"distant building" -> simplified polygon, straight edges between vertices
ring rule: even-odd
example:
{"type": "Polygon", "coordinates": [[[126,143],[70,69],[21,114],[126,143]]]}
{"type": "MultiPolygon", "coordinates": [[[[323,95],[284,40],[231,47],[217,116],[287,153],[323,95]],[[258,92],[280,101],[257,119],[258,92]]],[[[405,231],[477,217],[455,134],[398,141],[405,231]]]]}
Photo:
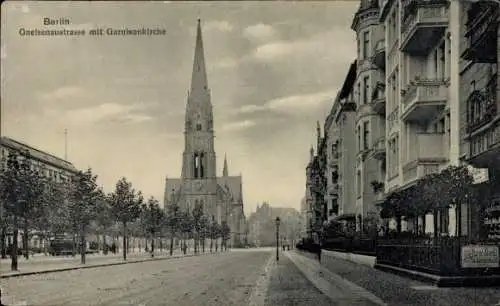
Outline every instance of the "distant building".
{"type": "Polygon", "coordinates": [[[276,217],[280,217],[280,244],[287,244],[291,245],[296,243],[301,237],[301,219],[300,214],[295,208],[273,207],[267,203],[263,203],[261,206],[257,206],[256,212],[251,214],[248,219],[248,224],[249,230],[248,237],[248,241],[251,245],[260,246],[276,246],[276,226],[275,221],[276,217]]]}

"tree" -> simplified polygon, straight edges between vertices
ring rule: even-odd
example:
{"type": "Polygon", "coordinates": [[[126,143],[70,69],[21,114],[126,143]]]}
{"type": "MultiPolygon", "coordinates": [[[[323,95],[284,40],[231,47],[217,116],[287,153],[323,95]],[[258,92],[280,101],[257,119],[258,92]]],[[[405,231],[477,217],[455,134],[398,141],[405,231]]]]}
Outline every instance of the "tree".
{"type": "Polygon", "coordinates": [[[192,214],[195,238],[194,236],[194,250],[195,254],[198,253],[199,245],[199,241],[201,236],[200,234],[202,230],[201,224],[201,220],[203,216],[203,204],[199,203],[197,203],[194,208],[192,214]]]}
{"type": "Polygon", "coordinates": [[[23,221],[23,255],[27,260],[29,257],[29,228],[34,226],[35,220],[42,220],[44,213],[44,198],[46,181],[42,173],[33,170],[31,166],[31,159],[28,152],[22,161],[25,168],[21,173],[23,174],[22,180],[25,187],[24,198],[22,202],[24,204],[21,209],[23,221]]]}
{"type": "Polygon", "coordinates": [[[132,184],[123,177],[123,178],[118,181],[116,185],[115,192],[111,194],[110,198],[111,210],[116,221],[120,222],[123,226],[123,259],[126,260],[127,252],[127,246],[126,244],[128,235],[127,230],[127,224],[137,219],[140,215],[141,210],[140,208],[143,202],[143,197],[141,192],[132,188],[132,184]]]}
{"type": "Polygon", "coordinates": [[[168,212],[166,217],[167,221],[167,225],[170,229],[170,256],[174,255],[173,254],[174,237],[176,234],[180,226],[180,214],[179,207],[177,203],[178,202],[172,202],[168,207],[168,212]]]}
{"type": "Polygon", "coordinates": [[[110,201],[111,201],[110,197],[106,195],[102,189],[98,189],[96,196],[97,205],[97,209],[99,212],[96,217],[96,222],[99,228],[100,233],[103,237],[103,253],[107,256],[109,250],[108,249],[107,241],[106,237],[108,233],[108,231],[114,224],[111,208],[110,201]]]}
{"type": "Polygon", "coordinates": [[[215,250],[217,253],[218,249],[218,241],[217,241],[220,236],[221,231],[220,226],[214,218],[212,221],[212,223],[210,229],[210,236],[211,240],[210,247],[210,251],[212,251],[212,243],[215,239],[215,250]]]}
{"type": "Polygon", "coordinates": [[[188,210],[184,211],[182,211],[180,215],[180,228],[182,236],[183,246],[183,253],[186,254],[187,246],[187,241],[192,233],[193,229],[193,218],[191,212],[188,210]]]}
{"type": "Polygon", "coordinates": [[[160,231],[164,218],[163,210],[160,208],[159,203],[154,197],[151,197],[146,204],[142,206],[144,213],[146,230],[151,236],[151,256],[154,257],[154,250],[155,246],[154,243],[156,236],[156,234],[160,231]]]}
{"type": "Polygon", "coordinates": [[[78,173],[73,179],[69,203],[69,213],[71,221],[79,236],[80,240],[80,245],[81,263],[85,265],[86,259],[86,237],[88,228],[90,224],[98,215],[97,208],[99,208],[99,200],[100,193],[97,187],[97,176],[93,175],[91,168],[84,172],[80,171],[78,173]]]}
{"type": "Polygon", "coordinates": [[[3,200],[5,213],[9,216],[12,216],[13,236],[13,242],[11,252],[11,270],[16,271],[18,267],[18,244],[19,220],[24,218],[26,224],[29,210],[33,207],[34,203],[40,201],[42,194],[39,183],[34,183],[35,179],[39,178],[37,174],[31,169],[29,154],[25,152],[22,159],[19,158],[19,153],[14,151],[10,151],[8,156],[7,167],[1,167],[1,185],[3,186],[0,191],[2,193],[0,197],[3,200]]]}
{"type": "Polygon", "coordinates": [[[229,240],[231,231],[227,221],[223,220],[225,221],[222,221],[221,228],[220,227],[221,232],[222,242],[221,249],[227,250],[227,240],[229,240]]]}
{"type": "Polygon", "coordinates": [[[209,224],[209,220],[207,216],[206,215],[202,215],[199,221],[199,227],[200,231],[199,238],[201,241],[202,251],[204,254],[205,250],[205,245],[206,239],[208,236],[209,224]]]}

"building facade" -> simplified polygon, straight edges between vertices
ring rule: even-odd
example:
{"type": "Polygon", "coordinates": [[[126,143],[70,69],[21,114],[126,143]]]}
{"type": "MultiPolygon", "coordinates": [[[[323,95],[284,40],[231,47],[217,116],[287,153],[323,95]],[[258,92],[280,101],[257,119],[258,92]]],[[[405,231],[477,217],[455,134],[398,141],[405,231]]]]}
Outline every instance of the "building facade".
{"type": "MultiPolygon", "coordinates": [[[[480,1],[472,3],[463,2],[455,8],[459,22],[457,31],[461,38],[459,46],[460,59],[459,64],[460,85],[459,90],[460,142],[460,157],[471,165],[483,170],[478,185],[482,192],[487,210],[485,218],[485,232],[489,239],[500,240],[500,137],[499,93],[500,83],[498,77],[498,70],[500,54],[498,43],[500,34],[499,29],[500,3],[493,1],[480,1]]],[[[477,224],[471,224],[470,233],[478,229],[477,224]]],[[[470,209],[471,214],[477,213],[475,209],[470,209]]]]}
{"type": "Polygon", "coordinates": [[[191,88],[188,94],[185,118],[185,129],[184,136],[185,142],[181,178],[165,178],[164,208],[177,202],[181,209],[191,211],[198,205],[202,205],[205,215],[211,220],[220,223],[227,222],[231,230],[231,240],[233,245],[242,244],[246,231],[246,222],[243,207],[243,197],[242,176],[229,176],[227,159],[225,157],[222,176],[218,177],[216,172],[216,155],[214,146],[213,111],[210,90],[208,86],[200,20],[198,19],[194,60],[191,81],[191,88]]]}
{"type": "Polygon", "coordinates": [[[266,202],[261,205],[258,205],[255,212],[250,215],[248,219],[249,231],[249,244],[259,247],[266,246],[276,246],[276,225],[275,220],[277,216],[281,220],[279,232],[280,245],[295,245],[301,237],[302,228],[301,230],[300,212],[293,208],[273,207],[266,202]]]}
{"type": "Polygon", "coordinates": [[[340,218],[348,219],[355,215],[356,211],[356,200],[355,193],[356,183],[355,178],[356,156],[351,153],[356,151],[357,147],[355,135],[356,104],[354,100],[354,83],[356,75],[357,64],[355,60],[350,66],[342,87],[334,102],[332,112],[338,131],[339,136],[337,149],[338,159],[339,207],[338,214],[340,218]]]}
{"type": "Polygon", "coordinates": [[[375,97],[384,81],[384,71],[374,64],[373,59],[375,45],[383,39],[383,27],[379,22],[379,5],[377,0],[362,0],[354,18],[350,28],[356,32],[357,44],[357,61],[356,78],[354,86],[354,98],[356,105],[355,133],[357,141],[355,178],[356,184],[356,207],[355,211],[356,217],[356,226],[359,231],[362,227],[363,221],[368,216],[377,216],[379,212],[377,205],[377,194],[373,187],[385,180],[385,165],[383,161],[384,156],[380,153],[385,149],[380,144],[385,142],[385,114],[383,105],[375,97]]]}
{"type": "MultiPolygon", "coordinates": [[[[335,160],[338,166],[338,220],[355,214],[357,230],[363,229],[363,217],[381,216],[377,204],[382,203],[388,194],[410,188],[423,176],[439,172],[451,165],[467,165],[474,177],[474,182],[487,206],[486,226],[500,238],[500,132],[498,63],[499,51],[498,45],[500,9],[497,0],[463,1],[436,0],[432,1],[408,0],[362,0],[351,25],[356,34],[358,52],[355,63],[350,67],[343,86],[337,95],[325,123],[327,150],[338,149],[337,160],[327,154],[327,165],[335,160]]],[[[456,235],[456,228],[461,228],[464,234],[470,234],[475,226],[472,216],[478,211],[464,203],[461,210],[462,220],[456,220],[456,208],[452,204],[449,210],[438,215],[438,228],[446,235],[456,235]]],[[[314,169],[322,169],[319,162],[320,148],[318,141],[318,155],[312,152],[308,168],[308,185],[312,186],[320,181],[314,179],[314,169]]],[[[428,214],[416,223],[425,225],[425,232],[434,232],[433,216],[428,214]]],[[[328,168],[326,190],[333,186],[332,175],[328,168]]],[[[403,223],[403,230],[413,230],[414,224],[403,223]]],[[[311,203],[315,202],[314,193],[310,192],[306,198],[311,203]]],[[[331,200],[328,194],[325,200],[331,200]]]]}
{"type": "MultiPolygon", "coordinates": [[[[49,180],[58,184],[63,184],[70,181],[72,177],[78,173],[77,168],[71,163],[63,159],[49,153],[40,150],[21,142],[8,137],[0,137],[0,167],[6,167],[8,158],[10,152],[14,152],[21,158],[29,158],[31,169],[41,173],[49,180]]],[[[36,233],[36,231],[31,231],[30,239],[28,242],[30,248],[43,248],[47,242],[40,238],[36,233]]],[[[7,227],[1,228],[2,243],[7,246],[11,244],[13,240],[11,230],[7,227]]],[[[0,205],[0,215],[3,219],[3,205],[0,205]]],[[[18,241],[21,241],[22,237],[22,231],[20,231],[18,241]]]]}
{"type": "Polygon", "coordinates": [[[308,225],[308,237],[314,239],[315,241],[319,241],[321,229],[328,216],[328,206],[326,201],[327,187],[327,158],[326,137],[322,137],[320,124],[318,120],[316,129],[317,135],[317,154],[314,154],[314,150],[311,146],[310,153],[310,159],[306,169],[306,204],[308,208],[307,227],[308,225]]]}
{"type": "Polygon", "coordinates": [[[339,163],[338,165],[339,154],[338,149],[340,136],[338,127],[335,123],[334,112],[334,108],[339,106],[334,103],[332,110],[326,118],[324,126],[325,150],[324,154],[326,155],[325,177],[326,181],[326,190],[324,198],[327,208],[327,221],[331,220],[337,217],[339,208],[339,186],[338,182],[339,178],[338,174],[339,172],[339,163]]]}

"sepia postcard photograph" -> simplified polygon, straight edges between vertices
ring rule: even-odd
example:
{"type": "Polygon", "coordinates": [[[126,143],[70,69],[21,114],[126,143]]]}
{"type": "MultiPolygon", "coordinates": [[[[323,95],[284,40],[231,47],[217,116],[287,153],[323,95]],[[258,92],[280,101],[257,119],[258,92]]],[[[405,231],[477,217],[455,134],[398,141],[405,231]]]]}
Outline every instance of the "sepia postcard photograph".
{"type": "Polygon", "coordinates": [[[10,1],[1,2],[0,62],[0,306],[211,306],[406,306],[500,306],[500,60],[500,0],[165,1],[10,1]]]}

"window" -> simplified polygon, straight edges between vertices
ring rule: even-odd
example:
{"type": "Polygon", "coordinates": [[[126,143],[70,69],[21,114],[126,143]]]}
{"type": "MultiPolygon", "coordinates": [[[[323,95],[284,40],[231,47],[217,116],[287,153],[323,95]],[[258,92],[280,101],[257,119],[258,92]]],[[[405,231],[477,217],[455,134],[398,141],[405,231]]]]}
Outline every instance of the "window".
{"type": "Polygon", "coordinates": [[[364,90],[363,93],[363,104],[367,104],[368,103],[369,85],[369,78],[367,75],[365,78],[364,76],[363,83],[364,90]]]}
{"type": "Polygon", "coordinates": [[[364,122],[363,125],[363,142],[364,150],[367,150],[369,147],[369,132],[370,134],[369,127],[369,122],[364,122]]]}
{"type": "Polygon", "coordinates": [[[359,83],[358,82],[357,87],[358,104],[359,106],[361,103],[361,84],[359,83]]]}
{"type": "Polygon", "coordinates": [[[202,127],[203,126],[199,123],[196,124],[196,129],[197,131],[201,131],[202,127]]]}
{"type": "Polygon", "coordinates": [[[199,164],[200,174],[200,178],[204,178],[204,153],[201,153],[200,155],[199,164]]]}
{"type": "Polygon", "coordinates": [[[193,174],[194,178],[203,178],[203,157],[203,153],[194,153],[194,172],[193,174]]]}
{"type": "Polygon", "coordinates": [[[369,31],[367,31],[363,33],[363,50],[362,48],[363,55],[363,59],[367,59],[369,56],[369,31]]]}
{"type": "Polygon", "coordinates": [[[361,175],[360,171],[357,171],[356,187],[357,191],[357,196],[360,197],[361,197],[362,190],[361,181],[361,175]]]}
{"type": "Polygon", "coordinates": [[[360,152],[361,149],[361,126],[358,126],[357,132],[358,136],[358,148],[360,152]]]}

